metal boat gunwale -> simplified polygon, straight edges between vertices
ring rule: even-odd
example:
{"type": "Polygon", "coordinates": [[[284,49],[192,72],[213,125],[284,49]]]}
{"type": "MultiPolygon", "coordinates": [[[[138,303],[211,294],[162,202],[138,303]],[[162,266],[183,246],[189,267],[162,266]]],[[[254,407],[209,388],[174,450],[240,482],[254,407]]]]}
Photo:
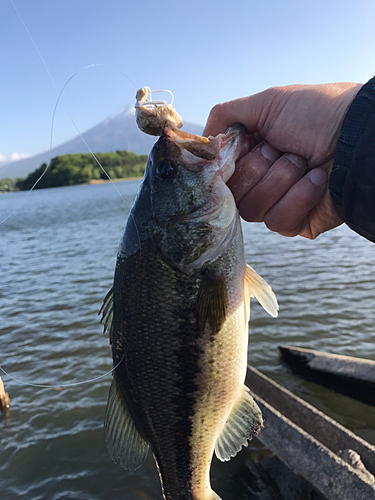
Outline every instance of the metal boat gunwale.
{"type": "Polygon", "coordinates": [[[344,355],[333,354],[305,348],[282,345],[279,348],[282,358],[292,369],[297,374],[307,379],[363,402],[367,404],[375,405],[375,361],[368,359],[344,355]]]}
{"type": "Polygon", "coordinates": [[[261,442],[284,462],[294,472],[300,475],[325,497],[331,500],[368,500],[375,499],[375,447],[353,433],[311,405],[267,377],[253,367],[248,366],[246,382],[263,413],[265,425],[257,437],[261,442]],[[360,457],[364,465],[363,469],[355,467],[339,456],[340,450],[354,450],[360,457]]]}

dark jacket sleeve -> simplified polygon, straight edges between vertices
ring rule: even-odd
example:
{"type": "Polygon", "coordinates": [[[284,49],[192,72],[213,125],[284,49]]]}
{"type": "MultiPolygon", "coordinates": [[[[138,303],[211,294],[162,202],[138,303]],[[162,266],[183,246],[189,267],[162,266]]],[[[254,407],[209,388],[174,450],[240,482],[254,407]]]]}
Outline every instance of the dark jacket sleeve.
{"type": "Polygon", "coordinates": [[[375,77],[361,88],[349,109],[345,117],[336,149],[333,168],[330,176],[329,187],[332,199],[338,212],[350,228],[371,241],[375,242],[375,77]]]}

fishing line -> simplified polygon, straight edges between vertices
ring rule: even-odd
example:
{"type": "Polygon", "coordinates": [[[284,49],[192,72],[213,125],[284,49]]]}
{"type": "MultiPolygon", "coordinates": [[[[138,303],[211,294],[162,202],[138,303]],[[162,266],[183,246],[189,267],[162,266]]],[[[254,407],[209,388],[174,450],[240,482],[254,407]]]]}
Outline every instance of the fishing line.
{"type": "MultiPolygon", "coordinates": [[[[1,365],[0,371],[13,380],[18,383],[24,385],[41,388],[71,387],[94,382],[103,378],[112,373],[120,364],[123,361],[125,354],[120,361],[110,370],[99,376],[88,380],[63,384],[38,384],[21,380],[8,373],[1,365]]],[[[61,97],[68,84],[81,72],[90,68],[98,66],[110,68],[106,65],[97,63],[86,66],[82,68],[72,75],[66,82],[59,93],[53,112],[51,125],[50,144],[50,151],[52,151],[54,123],[57,108],[61,97]]],[[[69,112],[67,113],[80,138],[98,165],[107,177],[127,208],[127,203],[118,189],[100,162],[87,143],[69,112]]],[[[56,84],[43,57],[36,44],[23,19],[15,5],[13,0],[9,0],[28,35],[53,85],[57,89],[56,84]]],[[[51,159],[43,172],[33,185],[21,203],[6,217],[0,222],[0,226],[13,215],[18,209],[24,205],[28,197],[39,182],[46,173],[50,165],[51,159]]],[[[127,75],[117,68],[114,68],[128,80],[137,89],[136,85],[127,75]]],[[[139,242],[140,242],[140,237],[134,216],[130,214],[134,222],[139,242]]]]}
{"type": "MultiPolygon", "coordinates": [[[[116,70],[133,84],[135,88],[137,88],[135,84],[127,75],[117,68],[112,68],[108,65],[98,63],[94,63],[84,67],[75,72],[66,82],[60,91],[54,107],[52,116],[51,127],[49,151],[51,151],[53,146],[53,138],[55,118],[58,106],[63,93],[70,82],[79,74],[84,71],[94,67],[103,67],[116,70]]],[[[127,203],[113,181],[104,168],[84,138],[83,135],[79,129],[70,113],[68,111],[67,113],[74,127],[87,150],[92,156],[97,164],[101,169],[108,179],[119,196],[127,208],[127,203]]],[[[4,219],[0,221],[0,226],[4,223],[25,204],[31,193],[49,169],[51,163],[51,159],[42,173],[27,193],[22,202],[11,211],[4,219]]],[[[53,83],[56,88],[56,85],[51,77],[53,83]]],[[[38,54],[42,57],[39,51],[38,49],[38,54]]],[[[45,66],[43,58],[42,60],[45,66]]],[[[48,73],[50,75],[49,70],[48,73]]]]}
{"type": "MultiPolygon", "coordinates": [[[[54,122],[57,108],[61,97],[68,84],[81,72],[90,68],[99,66],[109,68],[111,67],[108,65],[96,63],[83,67],[71,76],[66,82],[59,93],[54,109],[52,118],[49,151],[52,151],[54,122]]],[[[9,0],[12,6],[24,28],[42,63],[55,89],[58,90],[57,86],[39,49],[26,25],[13,0],[9,0]]],[[[87,149],[110,182],[126,206],[128,205],[120,192],[106,171],[85,140],[82,134],[78,128],[72,116],[68,111],[68,115],[79,136],[87,149]]],[[[50,159],[45,169],[27,193],[21,203],[2,220],[0,222],[0,226],[4,223],[25,204],[31,193],[49,169],[51,161],[50,159]]],[[[136,85],[127,75],[117,68],[112,68],[119,72],[122,75],[137,89],[136,85]]]]}
{"type": "MultiPolygon", "coordinates": [[[[51,126],[50,149],[51,151],[52,147],[53,132],[55,116],[60,99],[64,91],[70,82],[80,73],[88,69],[95,67],[102,67],[111,68],[107,65],[98,63],[95,63],[84,67],[79,70],[70,77],[64,85],[61,90],[58,96],[53,113],[51,126]]],[[[124,203],[127,208],[127,203],[113,181],[104,168],[84,138],[70,114],[68,113],[70,119],[80,138],[89,152],[108,179],[124,203]]],[[[50,162],[41,176],[33,187],[37,184],[47,170],[50,164],[50,162]]],[[[136,87],[135,83],[130,80],[125,74],[118,70],[125,77],[136,87]]]]}
{"type": "Polygon", "coordinates": [[[32,43],[48,75],[51,81],[55,87],[56,89],[56,84],[41,53],[38,48],[36,44],[23,19],[15,5],[13,1],[14,0],[10,0],[10,2],[24,28],[32,43]]]}
{"type": "Polygon", "coordinates": [[[92,379],[78,382],[62,384],[56,384],[52,385],[44,384],[37,384],[24,381],[17,378],[13,376],[7,372],[0,366],[0,371],[10,378],[14,381],[22,385],[41,388],[64,388],[76,386],[94,382],[105,377],[110,374],[120,365],[124,358],[124,355],[119,362],[110,370],[103,374],[92,379]]]}

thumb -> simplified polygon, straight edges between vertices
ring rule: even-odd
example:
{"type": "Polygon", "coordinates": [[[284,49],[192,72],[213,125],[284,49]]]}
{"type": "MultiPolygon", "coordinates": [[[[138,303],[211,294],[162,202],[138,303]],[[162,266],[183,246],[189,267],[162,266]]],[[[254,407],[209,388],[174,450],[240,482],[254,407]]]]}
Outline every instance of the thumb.
{"type": "Polygon", "coordinates": [[[240,122],[246,127],[248,134],[252,134],[259,130],[259,123],[265,112],[265,108],[271,103],[266,98],[265,91],[248,97],[241,98],[223,103],[215,105],[210,112],[206,125],[203,132],[203,136],[215,136],[220,133],[225,132],[227,128],[235,123],[240,122]]]}

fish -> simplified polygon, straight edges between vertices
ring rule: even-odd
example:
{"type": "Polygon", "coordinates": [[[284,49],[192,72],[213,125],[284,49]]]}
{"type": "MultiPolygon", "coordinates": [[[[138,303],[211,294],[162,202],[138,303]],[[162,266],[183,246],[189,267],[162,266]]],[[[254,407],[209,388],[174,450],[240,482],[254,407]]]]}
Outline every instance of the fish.
{"type": "Polygon", "coordinates": [[[269,314],[276,317],[278,309],[276,297],[270,286],[245,262],[244,247],[240,219],[234,198],[226,183],[234,171],[236,161],[244,147],[246,129],[239,123],[215,137],[205,138],[188,134],[170,124],[165,127],[150,153],[143,180],[128,218],[117,256],[113,285],[105,299],[101,310],[104,329],[109,333],[114,369],[104,421],[106,446],[113,460],[129,471],[141,466],[151,449],[158,469],[164,500],[220,500],[210,485],[210,467],[214,452],[221,461],[231,460],[263,427],[262,413],[244,383],[247,365],[248,329],[251,296],[255,296],[269,314]]]}

